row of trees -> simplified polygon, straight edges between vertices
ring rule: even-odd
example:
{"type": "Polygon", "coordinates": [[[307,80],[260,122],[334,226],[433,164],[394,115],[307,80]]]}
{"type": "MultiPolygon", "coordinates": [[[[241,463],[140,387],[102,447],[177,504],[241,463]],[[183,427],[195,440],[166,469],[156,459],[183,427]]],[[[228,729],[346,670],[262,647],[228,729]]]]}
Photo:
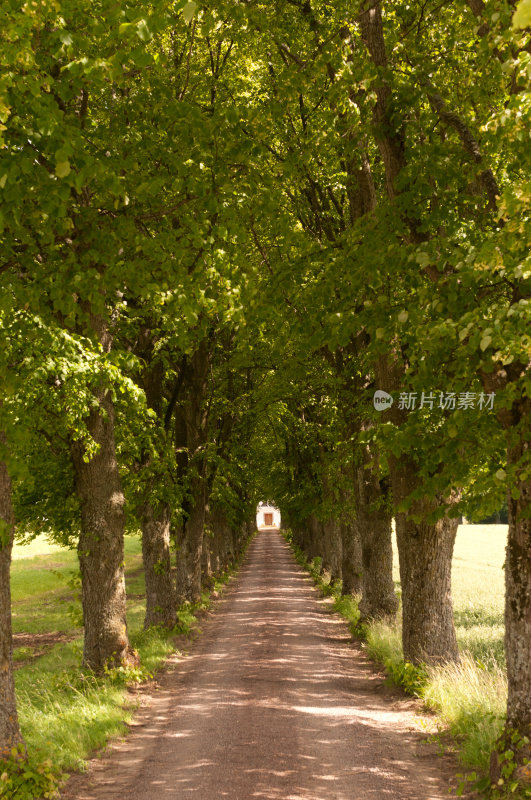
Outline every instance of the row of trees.
{"type": "Polygon", "coordinates": [[[298,542],[311,556],[320,554],[347,591],[361,592],[364,618],[394,615],[398,608],[391,577],[391,518],[395,516],[402,582],[404,657],[414,663],[458,659],[451,604],[450,565],[459,514],[486,513],[508,495],[507,605],[508,729],[529,733],[531,496],[528,208],[529,36],[513,27],[514,4],[473,0],[453,4],[295,0],[277,3],[161,2],[118,6],[103,0],[89,10],[74,0],[6,9],[0,103],[1,322],[5,343],[2,354],[0,517],[4,520],[0,563],[0,753],[20,740],[13,691],[8,573],[15,517],[21,532],[47,530],[79,551],[85,631],[84,663],[96,671],[135,659],[126,633],[122,538],[126,527],[141,528],[146,582],[146,625],[173,625],[178,602],[198,599],[204,578],[227,563],[240,545],[260,497],[275,497],[298,542]],[[372,406],[376,389],[389,393],[395,402],[382,413],[372,406]],[[177,552],[175,577],[172,573],[172,543],[177,552]]]}
{"type": "MultiPolygon", "coordinates": [[[[298,541],[310,556],[321,555],[339,577],[341,544],[352,572],[352,552],[358,551],[363,615],[391,615],[396,609],[390,573],[391,516],[395,516],[402,588],[404,657],[414,663],[458,660],[450,587],[452,553],[459,514],[473,516],[500,505],[508,492],[509,528],[506,569],[506,649],[509,683],[507,727],[529,734],[530,607],[530,399],[528,153],[524,119],[529,112],[528,81],[521,68],[529,63],[528,36],[516,37],[510,26],[514,7],[469,2],[451,10],[427,5],[420,12],[390,4],[361,5],[354,23],[344,7],[337,17],[304,3],[282,20],[283,38],[269,64],[274,96],[286,110],[282,124],[271,114],[272,171],[279,162],[297,171],[298,185],[283,188],[308,250],[299,257],[297,278],[288,291],[290,340],[298,357],[311,346],[312,358],[286,409],[282,451],[285,457],[279,501],[298,541]],[[395,402],[383,412],[370,408],[375,389],[391,394],[395,402]],[[303,76],[311,68],[312,84],[303,76]]],[[[278,274],[293,273],[294,263],[278,246],[278,274]]]]}

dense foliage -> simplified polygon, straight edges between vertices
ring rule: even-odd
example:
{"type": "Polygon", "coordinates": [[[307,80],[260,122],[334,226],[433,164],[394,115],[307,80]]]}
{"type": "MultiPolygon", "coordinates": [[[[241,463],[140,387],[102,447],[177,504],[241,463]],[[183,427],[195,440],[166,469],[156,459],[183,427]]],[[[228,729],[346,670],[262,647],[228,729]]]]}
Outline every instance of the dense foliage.
{"type": "MultiPolygon", "coordinates": [[[[321,557],[343,580],[355,559],[367,616],[397,611],[390,575],[381,575],[390,553],[391,516],[397,521],[404,605],[404,653],[416,664],[458,658],[446,575],[459,515],[480,519],[509,502],[507,605],[508,727],[529,734],[529,599],[531,527],[531,311],[529,132],[531,128],[529,1],[488,0],[368,3],[318,0],[113,3],[45,0],[35,4],[3,1],[0,85],[0,351],[2,458],[10,473],[1,490],[2,546],[8,571],[13,503],[18,537],[45,531],[80,552],[86,634],[84,662],[100,673],[108,662],[134,661],[125,623],[122,563],[124,529],[142,529],[148,600],[147,624],[173,625],[177,601],[198,599],[202,584],[234,556],[259,499],[274,498],[308,555],[321,557]],[[409,618],[408,599],[419,590],[411,553],[423,564],[440,563],[422,601],[425,617],[409,618]],[[433,611],[444,594],[449,613],[434,635],[433,611]],[[105,551],[110,572],[90,594],[105,551]],[[382,412],[372,403],[376,389],[392,396],[382,412]],[[380,575],[369,556],[380,547],[380,575]]],[[[1,657],[11,667],[7,594],[0,622],[1,657]]],[[[0,716],[0,752],[19,742],[0,716]]]]}

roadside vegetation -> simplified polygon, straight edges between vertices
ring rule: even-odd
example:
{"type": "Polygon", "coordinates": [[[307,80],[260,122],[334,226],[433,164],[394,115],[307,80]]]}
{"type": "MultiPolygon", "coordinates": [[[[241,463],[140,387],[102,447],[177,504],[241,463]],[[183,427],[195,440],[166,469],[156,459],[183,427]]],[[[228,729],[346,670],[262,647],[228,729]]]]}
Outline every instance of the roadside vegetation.
{"type": "Polygon", "coordinates": [[[130,689],[152,679],[170,654],[176,651],[176,637],[189,637],[200,632],[197,613],[208,608],[212,597],[220,594],[243,558],[243,554],[233,567],[212,580],[210,590],[204,590],[198,604],[186,603],[178,609],[176,624],[171,630],[157,625],[144,631],[145,599],[145,583],[142,567],[140,536],[125,536],[125,572],[127,596],[127,621],[131,641],[140,658],[140,667],[114,667],[97,677],[90,669],[80,669],[83,639],[77,556],[75,552],[55,545],[41,535],[27,544],[15,545],[13,555],[13,615],[15,679],[20,727],[31,756],[28,763],[14,763],[0,777],[0,797],[34,800],[38,797],[52,797],[71,771],[84,769],[89,756],[106,745],[110,739],[125,734],[136,707],[135,693],[130,689]]]}
{"type": "MultiPolygon", "coordinates": [[[[290,543],[299,563],[308,570],[322,593],[333,598],[333,609],[347,620],[353,636],[362,639],[369,655],[384,667],[390,681],[422,700],[426,708],[435,713],[439,731],[435,737],[442,748],[455,752],[464,769],[457,792],[461,793],[471,787],[484,798],[490,786],[489,776],[490,756],[503,728],[507,695],[507,682],[503,641],[504,586],[503,571],[506,531],[505,525],[461,525],[458,530],[452,567],[452,590],[455,622],[460,652],[460,661],[438,666],[416,665],[403,661],[402,635],[399,617],[394,621],[374,621],[360,625],[359,597],[341,595],[341,582],[330,583],[330,573],[322,570],[322,560],[318,557],[308,562],[299,548],[290,543]]],[[[514,765],[508,763],[493,796],[525,797],[529,796],[514,777],[514,765]]],[[[394,577],[398,596],[400,591],[396,543],[394,543],[394,577]]]]}

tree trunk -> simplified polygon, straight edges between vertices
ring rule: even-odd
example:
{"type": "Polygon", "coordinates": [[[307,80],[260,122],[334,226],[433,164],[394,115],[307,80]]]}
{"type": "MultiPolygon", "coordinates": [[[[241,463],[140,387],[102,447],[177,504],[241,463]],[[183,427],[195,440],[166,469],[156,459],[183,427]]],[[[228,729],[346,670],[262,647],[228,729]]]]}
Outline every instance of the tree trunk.
{"type": "Polygon", "coordinates": [[[98,407],[92,409],[87,421],[87,429],[100,449],[87,463],[85,447],[79,440],[71,444],[71,452],[74,469],[76,489],[81,505],[81,530],[78,547],[82,581],[82,604],[85,630],[84,637],[83,663],[97,673],[102,673],[106,665],[119,665],[136,661],[136,656],[130,648],[127,629],[124,569],[124,499],[115,451],[114,426],[114,407],[108,390],[95,391],[98,407]]]}
{"type": "Polygon", "coordinates": [[[303,553],[306,552],[306,547],[307,533],[304,527],[299,526],[299,522],[291,521],[289,525],[289,529],[291,530],[292,538],[293,543],[299,548],[300,548],[303,553]]]}
{"type": "Polygon", "coordinates": [[[239,553],[239,549],[241,533],[240,529],[239,529],[233,525],[231,526],[232,548],[231,566],[235,562],[237,558],[239,553]]]}
{"type": "Polygon", "coordinates": [[[144,482],[143,497],[136,509],[142,528],[142,551],[146,590],[146,610],[144,622],[144,629],[154,626],[173,627],[176,621],[176,599],[171,570],[170,533],[171,508],[167,470],[164,466],[164,451],[172,445],[168,433],[172,416],[171,407],[178,397],[185,364],[184,360],[173,389],[173,395],[168,406],[164,407],[165,372],[163,360],[155,353],[156,335],[148,324],[140,333],[137,342],[137,352],[145,366],[140,376],[147,404],[158,420],[159,435],[157,446],[151,454],[144,452],[139,461],[140,477],[144,482]]]}
{"type": "MultiPolygon", "coordinates": [[[[508,536],[505,567],[505,648],[507,667],[508,689],[506,728],[502,737],[504,747],[514,748],[512,736],[515,730],[522,736],[531,737],[531,694],[529,690],[531,683],[531,482],[529,478],[531,400],[518,391],[517,398],[509,408],[501,407],[495,415],[507,435],[507,467],[514,475],[508,490],[508,536]]],[[[527,369],[526,365],[514,362],[508,368],[504,366],[491,373],[480,373],[485,392],[503,391],[514,382],[518,381],[527,369]]],[[[515,751],[517,761],[520,765],[531,756],[529,743],[526,748],[515,751]]],[[[498,755],[495,751],[491,764],[491,777],[497,778],[500,767],[498,755]]]]}
{"type": "Polygon", "coordinates": [[[194,603],[199,602],[201,596],[202,556],[205,515],[205,480],[203,474],[192,476],[190,488],[191,499],[187,510],[187,514],[179,541],[177,576],[177,595],[179,604],[186,601],[194,603]]]}
{"type": "Polygon", "coordinates": [[[233,548],[233,537],[232,530],[228,522],[225,521],[222,533],[223,559],[224,570],[228,569],[234,560],[235,554],[233,548]]]}
{"type": "Polygon", "coordinates": [[[186,562],[185,545],[185,524],[184,519],[181,519],[177,528],[173,531],[176,547],[176,603],[178,607],[188,601],[188,567],[186,562]]]}
{"type": "Polygon", "coordinates": [[[362,590],[362,556],[360,532],[357,520],[354,519],[350,521],[341,522],[342,553],[342,593],[345,595],[360,594],[362,590]]]}
{"type": "Polygon", "coordinates": [[[385,618],[394,618],[397,614],[399,603],[394,590],[391,516],[388,511],[380,509],[366,515],[362,525],[361,539],[362,547],[362,597],[359,607],[361,620],[385,618]]]}
{"type": "MultiPolygon", "coordinates": [[[[427,521],[442,502],[424,497],[413,502],[408,512],[398,512],[395,516],[402,594],[402,635],[404,659],[413,663],[435,664],[459,660],[451,593],[451,573],[453,550],[458,524],[457,518],[451,519],[446,515],[434,523],[427,521]]],[[[409,456],[396,457],[392,456],[388,459],[394,509],[400,508],[421,483],[418,464],[409,456]]],[[[376,366],[379,387],[388,392],[397,391],[403,378],[404,365],[398,353],[381,358],[376,366]]],[[[390,420],[396,427],[404,423],[406,412],[395,405],[382,414],[384,421],[390,420]]]]}
{"type": "Polygon", "coordinates": [[[341,529],[338,521],[334,519],[328,519],[320,523],[320,527],[322,532],[322,542],[323,570],[327,571],[330,575],[330,584],[341,579],[342,555],[342,546],[341,529]]]}
{"type": "Polygon", "coordinates": [[[201,575],[202,551],[207,495],[207,468],[204,451],[207,434],[208,406],[206,401],[210,364],[210,340],[203,339],[189,360],[183,383],[183,397],[176,412],[176,425],[177,439],[176,444],[180,449],[185,442],[187,458],[188,499],[185,504],[184,526],[180,540],[180,550],[178,554],[177,589],[178,601],[187,600],[194,603],[200,601],[201,591],[201,575]]]}
{"type": "Polygon", "coordinates": [[[218,575],[226,569],[229,561],[228,554],[229,543],[228,542],[227,524],[225,514],[222,508],[218,506],[215,506],[209,510],[208,523],[212,530],[211,547],[211,568],[214,575],[218,575]]]}
{"type": "MultiPolygon", "coordinates": [[[[426,517],[435,510],[437,503],[417,500],[411,507],[410,514],[396,513],[396,530],[402,591],[402,602],[403,630],[402,635],[404,659],[416,664],[423,663],[434,664],[460,660],[458,650],[454,624],[451,591],[451,572],[453,551],[458,524],[458,520],[446,516],[434,523],[427,522],[426,517]],[[412,516],[422,518],[420,522],[413,521],[412,516]]],[[[398,506],[418,485],[417,466],[408,459],[402,458],[399,463],[393,460],[391,468],[394,504],[398,506]]]]}
{"type": "MultiPolygon", "coordinates": [[[[508,730],[515,729],[523,736],[531,737],[531,527],[531,480],[522,476],[522,465],[516,466],[522,459],[529,458],[530,443],[524,439],[524,431],[520,431],[521,439],[508,447],[508,466],[515,466],[517,477],[515,489],[519,496],[514,498],[509,490],[508,498],[509,524],[505,569],[506,596],[505,601],[505,645],[508,681],[507,726],[508,730]]],[[[531,403],[528,404],[527,412],[531,411],[531,403]]]]}
{"type": "Polygon", "coordinates": [[[202,553],[205,516],[205,482],[203,474],[192,480],[193,505],[189,516],[185,524],[185,557],[188,568],[189,584],[188,598],[193,603],[199,602],[202,588],[201,575],[202,553]]]}
{"type": "Polygon", "coordinates": [[[171,514],[168,506],[164,506],[156,512],[148,501],[142,509],[142,550],[146,589],[146,611],[144,623],[144,629],[158,625],[171,628],[175,625],[176,617],[176,600],[171,571],[170,540],[170,522],[171,514]]]}
{"type": "Polygon", "coordinates": [[[211,535],[205,531],[203,537],[202,555],[201,578],[203,585],[212,586],[212,545],[213,541],[211,535]]]}
{"type": "Polygon", "coordinates": [[[361,446],[361,463],[355,468],[354,491],[357,519],[360,532],[362,559],[362,597],[359,608],[362,621],[396,616],[398,608],[398,600],[394,591],[392,541],[391,513],[388,507],[388,498],[382,488],[379,478],[372,466],[371,454],[368,447],[361,446]]]}
{"type": "Polygon", "coordinates": [[[311,514],[308,520],[308,529],[310,534],[308,539],[309,559],[311,561],[315,558],[321,558],[321,570],[322,572],[323,553],[324,547],[322,526],[315,514],[311,514]]]}
{"type": "MultiPolygon", "coordinates": [[[[6,464],[0,460],[0,760],[9,758],[13,747],[17,747],[23,742],[19,727],[16,704],[13,669],[10,576],[10,570],[14,528],[14,519],[11,500],[11,484],[6,464]]],[[[0,431],[0,445],[5,446],[5,435],[0,431]]]]}

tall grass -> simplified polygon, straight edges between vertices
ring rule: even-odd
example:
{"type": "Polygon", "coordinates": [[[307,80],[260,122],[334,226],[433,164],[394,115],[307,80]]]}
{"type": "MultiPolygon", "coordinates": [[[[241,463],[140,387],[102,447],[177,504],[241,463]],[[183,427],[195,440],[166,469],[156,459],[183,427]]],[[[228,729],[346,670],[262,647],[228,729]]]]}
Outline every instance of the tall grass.
{"type": "Polygon", "coordinates": [[[486,771],[489,765],[489,757],[503,725],[507,695],[507,680],[505,671],[493,657],[481,662],[468,651],[461,652],[460,662],[436,666],[428,666],[423,669],[404,663],[401,641],[401,626],[375,622],[367,626],[367,649],[372,658],[384,665],[391,679],[410,693],[421,697],[427,707],[436,713],[443,727],[447,728],[458,742],[458,758],[463,765],[486,771]]]}
{"type": "Polygon", "coordinates": [[[422,693],[422,697],[427,706],[437,712],[439,716],[448,726],[450,731],[459,741],[459,756],[462,763],[467,766],[478,767],[484,770],[488,768],[489,756],[502,729],[507,697],[507,680],[505,671],[495,661],[482,665],[468,653],[463,653],[460,663],[427,668],[428,678],[422,693]]]}
{"type": "Polygon", "coordinates": [[[131,714],[131,709],[124,709],[124,686],[117,682],[106,681],[79,669],[80,657],[80,645],[76,642],[60,646],[17,673],[17,700],[21,729],[30,752],[51,760],[58,772],[82,768],[89,752],[104,745],[108,738],[122,733],[131,714]]]}
{"type": "MultiPolygon", "coordinates": [[[[428,708],[436,712],[441,722],[455,736],[459,746],[458,757],[463,765],[484,771],[488,769],[489,757],[503,724],[507,694],[507,685],[503,639],[504,589],[503,567],[507,528],[503,525],[463,525],[458,528],[452,567],[452,591],[454,606],[454,619],[461,658],[460,663],[425,668],[415,684],[413,669],[404,664],[401,642],[401,624],[372,623],[367,630],[367,645],[370,654],[384,665],[392,678],[408,690],[421,696],[428,708]]],[[[394,575],[398,586],[398,553],[394,542],[394,575]]]]}
{"type": "MultiPolygon", "coordinates": [[[[384,666],[391,680],[422,699],[427,708],[434,711],[442,727],[451,733],[457,745],[458,757],[463,766],[484,774],[488,772],[490,754],[503,727],[507,694],[507,683],[503,640],[504,588],[503,566],[507,527],[502,525],[465,525],[458,528],[452,570],[454,617],[461,658],[460,663],[420,668],[404,661],[401,640],[400,612],[396,623],[375,621],[360,629],[357,625],[358,614],[355,599],[336,596],[334,608],[346,618],[353,632],[364,637],[369,655],[384,666]]],[[[324,595],[332,592],[319,572],[320,564],[315,563],[306,565],[324,595]]],[[[394,574],[396,589],[400,592],[397,549],[394,541],[394,574]]],[[[295,547],[298,562],[304,563],[302,552],[295,547]]],[[[511,797],[520,797],[516,791],[511,797]]]]}
{"type": "Polygon", "coordinates": [[[127,536],[125,545],[127,602],[127,618],[131,644],[139,653],[142,666],[140,670],[116,671],[101,679],[80,668],[82,653],[82,633],[79,595],[72,580],[78,570],[76,553],[50,544],[40,537],[40,541],[15,548],[13,614],[15,631],[32,634],[58,632],[71,634],[73,640],[56,644],[43,655],[32,658],[31,647],[15,648],[15,662],[26,656],[27,661],[15,673],[17,704],[22,732],[29,751],[40,759],[50,759],[57,773],[82,768],[90,752],[103,746],[109,738],[123,733],[132,713],[131,699],[127,692],[127,683],[142,680],[154,673],[162,661],[173,650],[172,633],[159,629],[143,630],[145,584],[143,574],[137,569],[141,564],[141,546],[139,537],[127,536]]]}

